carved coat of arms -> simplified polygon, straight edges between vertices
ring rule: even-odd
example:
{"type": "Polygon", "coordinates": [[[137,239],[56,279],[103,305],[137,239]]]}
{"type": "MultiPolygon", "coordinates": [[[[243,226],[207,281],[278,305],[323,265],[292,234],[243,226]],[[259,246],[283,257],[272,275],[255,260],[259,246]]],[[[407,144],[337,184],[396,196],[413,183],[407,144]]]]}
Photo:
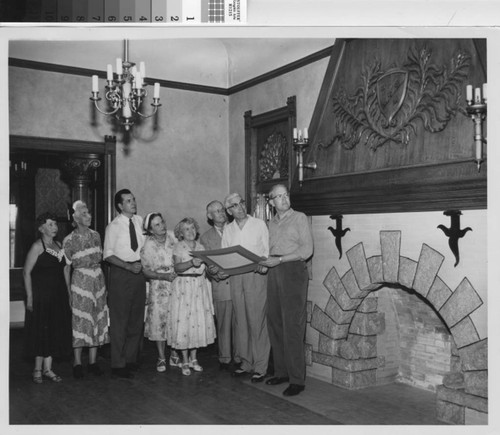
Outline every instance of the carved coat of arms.
{"type": "Polygon", "coordinates": [[[347,149],[351,149],[360,143],[366,144],[370,149],[374,150],[390,141],[401,144],[407,145],[416,131],[417,123],[421,122],[426,130],[432,132],[441,132],[460,109],[461,90],[467,77],[470,64],[470,56],[463,52],[456,53],[451,59],[449,67],[431,64],[431,51],[426,48],[417,49],[413,48],[409,53],[407,61],[400,67],[394,67],[384,70],[377,59],[366,67],[361,76],[362,84],[350,96],[342,86],[332,100],[334,116],[335,135],[327,147],[336,143],[347,149]]]}

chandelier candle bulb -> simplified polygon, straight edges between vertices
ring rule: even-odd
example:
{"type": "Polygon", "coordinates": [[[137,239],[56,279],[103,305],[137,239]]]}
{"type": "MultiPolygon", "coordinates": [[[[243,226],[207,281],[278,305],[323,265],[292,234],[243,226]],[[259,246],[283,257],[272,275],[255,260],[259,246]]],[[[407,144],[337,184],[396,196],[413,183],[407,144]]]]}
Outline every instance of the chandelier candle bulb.
{"type": "Polygon", "coordinates": [[[97,92],[99,91],[98,84],[98,77],[97,75],[93,75],[92,78],[92,92],[97,92]]]}
{"type": "Polygon", "coordinates": [[[139,70],[142,78],[144,79],[146,76],[146,71],[145,62],[143,61],[141,61],[139,70]]]}
{"type": "Polygon", "coordinates": [[[483,86],[483,100],[486,101],[487,99],[487,83],[484,83],[483,86]]]}
{"type": "Polygon", "coordinates": [[[478,88],[475,88],[475,93],[474,100],[475,98],[475,103],[481,103],[481,90],[478,86],[478,88]]]}
{"type": "Polygon", "coordinates": [[[303,130],[303,137],[306,141],[308,138],[308,130],[309,129],[305,128],[303,130]]]}
{"type": "Polygon", "coordinates": [[[160,95],[160,85],[158,82],[154,84],[154,93],[153,98],[158,99],[160,95]]]}
{"type": "Polygon", "coordinates": [[[113,65],[109,64],[107,66],[107,79],[108,81],[112,81],[113,79],[113,75],[112,66],[113,65]]]}
{"type": "Polygon", "coordinates": [[[123,73],[122,64],[122,60],[121,58],[117,58],[116,61],[116,71],[118,75],[122,75],[123,73]]]}
{"type": "Polygon", "coordinates": [[[298,139],[298,133],[297,128],[294,128],[293,131],[293,139],[298,139]]]}
{"type": "Polygon", "coordinates": [[[467,102],[471,102],[473,98],[473,90],[472,85],[467,85],[466,90],[466,98],[467,102]]]}
{"type": "Polygon", "coordinates": [[[141,74],[142,73],[138,72],[136,74],[135,84],[136,82],[136,88],[138,89],[142,89],[142,81],[141,74]]]}

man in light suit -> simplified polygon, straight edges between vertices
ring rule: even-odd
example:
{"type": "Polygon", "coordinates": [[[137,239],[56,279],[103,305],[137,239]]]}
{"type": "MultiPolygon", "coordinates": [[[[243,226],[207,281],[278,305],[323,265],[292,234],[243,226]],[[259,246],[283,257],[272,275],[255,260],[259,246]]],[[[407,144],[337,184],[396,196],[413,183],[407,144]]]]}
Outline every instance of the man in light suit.
{"type": "MultiPolygon", "coordinates": [[[[209,274],[212,284],[212,289],[213,299],[216,321],[219,356],[220,370],[229,370],[232,357],[232,334],[234,323],[233,310],[233,306],[231,298],[229,278],[220,273],[209,274]]],[[[227,216],[223,205],[220,201],[214,200],[209,203],[206,208],[207,218],[214,225],[200,237],[200,241],[207,250],[220,249],[221,245],[222,236],[227,219],[227,216]]],[[[235,354],[235,362],[239,363],[239,358],[235,354]]]]}

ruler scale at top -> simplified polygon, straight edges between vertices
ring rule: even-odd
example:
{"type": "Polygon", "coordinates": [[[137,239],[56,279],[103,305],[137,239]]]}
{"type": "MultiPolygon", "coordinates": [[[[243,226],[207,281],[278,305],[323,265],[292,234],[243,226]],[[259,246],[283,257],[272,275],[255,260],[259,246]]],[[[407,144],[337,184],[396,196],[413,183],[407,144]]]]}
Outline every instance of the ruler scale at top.
{"type": "MultiPolygon", "coordinates": [[[[22,22],[86,23],[134,23],[145,24],[149,23],[160,24],[235,24],[246,23],[247,11],[247,0],[24,0],[26,4],[26,10],[22,22]]],[[[8,12],[0,10],[0,22],[7,22],[12,21],[8,12]]]]}

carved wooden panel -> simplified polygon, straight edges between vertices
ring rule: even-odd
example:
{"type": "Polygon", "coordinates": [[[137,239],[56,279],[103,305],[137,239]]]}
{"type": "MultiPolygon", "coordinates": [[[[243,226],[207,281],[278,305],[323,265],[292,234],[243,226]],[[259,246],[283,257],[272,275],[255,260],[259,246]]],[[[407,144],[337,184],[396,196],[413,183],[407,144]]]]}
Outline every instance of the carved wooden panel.
{"type": "Polygon", "coordinates": [[[246,189],[246,197],[248,212],[254,213],[258,194],[267,194],[271,186],[279,182],[289,186],[293,175],[293,164],[295,160],[292,145],[292,132],[296,122],[296,98],[295,96],[287,98],[287,105],[274,110],[256,115],[252,115],[252,111],[246,111],[245,116],[246,189]]]}
{"type": "Polygon", "coordinates": [[[301,188],[295,179],[292,188],[293,206],[310,214],[353,213],[416,210],[441,210],[450,197],[445,185],[450,182],[456,187],[453,193],[454,202],[460,204],[460,208],[486,207],[486,165],[478,174],[474,162],[473,125],[466,113],[465,89],[467,84],[479,86],[486,82],[485,40],[457,39],[382,39],[338,41],[335,46],[309,130],[311,147],[304,157],[304,162],[317,162],[317,170],[305,172],[305,180],[301,188]],[[421,186],[427,193],[427,201],[417,198],[421,186]],[[469,188],[473,185],[477,189],[471,197],[469,188]],[[372,202],[373,198],[378,198],[378,205],[372,202]]]}

